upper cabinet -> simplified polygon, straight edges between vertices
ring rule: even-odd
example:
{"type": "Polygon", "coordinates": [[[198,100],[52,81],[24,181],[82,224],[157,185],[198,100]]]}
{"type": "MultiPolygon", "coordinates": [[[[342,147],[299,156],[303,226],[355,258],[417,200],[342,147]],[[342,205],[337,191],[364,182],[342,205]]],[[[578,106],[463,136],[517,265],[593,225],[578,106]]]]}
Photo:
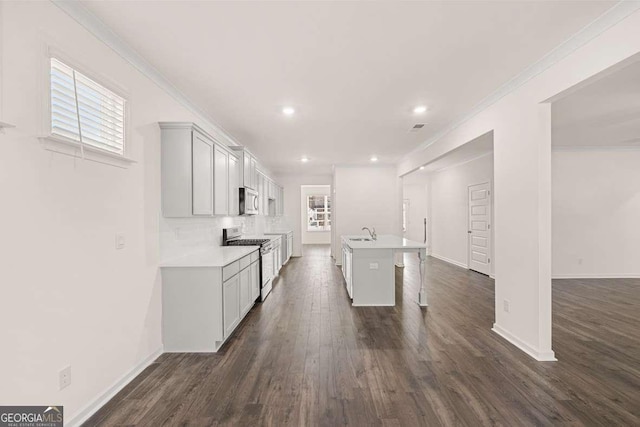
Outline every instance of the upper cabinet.
{"type": "Polygon", "coordinates": [[[237,146],[239,147],[229,147],[236,152],[240,159],[240,163],[242,170],[241,174],[242,180],[239,185],[242,187],[246,187],[258,191],[258,181],[257,160],[250,152],[243,147],[237,146]]]}
{"type": "Polygon", "coordinates": [[[282,190],[265,173],[258,170],[258,160],[244,147],[235,146],[231,147],[218,143],[196,124],[188,122],[161,122],[161,172],[162,212],[164,217],[187,217],[225,215],[239,215],[239,188],[248,187],[258,192],[259,215],[282,215],[282,190]]]}
{"type": "Polygon", "coordinates": [[[193,123],[185,123],[161,122],[161,173],[162,211],[164,217],[183,217],[225,215],[237,215],[237,186],[234,191],[233,185],[238,185],[238,160],[233,152],[229,151],[224,145],[217,143],[193,123]],[[236,176],[231,175],[235,172],[236,176]]]}
{"type": "Polygon", "coordinates": [[[229,168],[228,172],[229,180],[229,215],[234,216],[239,215],[239,197],[240,175],[239,159],[232,155],[229,155],[229,168]]]}

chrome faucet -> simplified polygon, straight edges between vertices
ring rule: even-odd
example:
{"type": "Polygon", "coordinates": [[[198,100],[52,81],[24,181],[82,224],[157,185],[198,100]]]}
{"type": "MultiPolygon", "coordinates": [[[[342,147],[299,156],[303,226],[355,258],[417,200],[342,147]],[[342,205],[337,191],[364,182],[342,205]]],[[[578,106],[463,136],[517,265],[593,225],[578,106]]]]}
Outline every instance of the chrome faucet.
{"type": "Polygon", "coordinates": [[[377,240],[377,235],[374,227],[372,227],[373,232],[367,227],[363,227],[362,230],[367,230],[372,240],[377,240]]]}

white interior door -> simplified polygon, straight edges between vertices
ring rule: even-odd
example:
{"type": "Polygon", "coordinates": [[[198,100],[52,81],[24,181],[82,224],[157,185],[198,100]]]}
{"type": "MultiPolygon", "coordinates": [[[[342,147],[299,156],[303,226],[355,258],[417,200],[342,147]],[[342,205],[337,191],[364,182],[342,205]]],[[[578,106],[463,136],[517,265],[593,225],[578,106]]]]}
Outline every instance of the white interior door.
{"type": "Polygon", "coordinates": [[[489,182],[470,186],[468,192],[468,207],[469,211],[468,216],[468,232],[469,236],[468,251],[469,267],[470,269],[484,274],[489,275],[491,270],[490,266],[491,246],[491,195],[489,182]]]}

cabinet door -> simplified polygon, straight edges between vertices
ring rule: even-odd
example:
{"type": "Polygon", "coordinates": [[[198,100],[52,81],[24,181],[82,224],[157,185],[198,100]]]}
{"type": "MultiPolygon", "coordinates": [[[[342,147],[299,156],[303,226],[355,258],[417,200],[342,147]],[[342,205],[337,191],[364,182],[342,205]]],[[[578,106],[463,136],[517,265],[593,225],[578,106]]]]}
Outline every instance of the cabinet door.
{"type": "Polygon", "coordinates": [[[253,304],[253,300],[251,298],[252,294],[251,281],[251,271],[249,266],[240,272],[240,293],[241,315],[243,316],[250,310],[253,304]]]}
{"type": "Polygon", "coordinates": [[[240,276],[237,274],[223,283],[223,301],[224,323],[224,334],[225,338],[228,338],[240,321],[240,307],[239,294],[240,276]]]}
{"type": "Polygon", "coordinates": [[[253,188],[251,181],[251,158],[249,154],[245,152],[243,154],[243,168],[242,185],[245,187],[253,188]]]}
{"type": "Polygon", "coordinates": [[[257,185],[259,196],[258,194],[259,200],[259,214],[264,215],[265,209],[265,203],[264,194],[265,182],[264,177],[261,173],[257,173],[257,185]]]}
{"type": "Polygon", "coordinates": [[[257,164],[256,159],[252,156],[251,155],[250,162],[250,172],[251,176],[252,188],[255,189],[257,188],[257,164]]]}
{"type": "Polygon", "coordinates": [[[214,177],[213,154],[214,146],[213,142],[207,139],[202,135],[193,131],[192,144],[192,203],[193,215],[213,215],[214,210],[213,199],[214,192],[213,185],[214,177]]]}
{"type": "Polygon", "coordinates": [[[228,176],[228,164],[229,156],[228,152],[219,147],[216,146],[214,150],[214,200],[214,213],[218,215],[229,215],[228,193],[229,189],[228,176]]]}
{"type": "Polygon", "coordinates": [[[229,215],[234,216],[239,215],[239,183],[240,179],[239,170],[239,161],[234,155],[229,155],[229,179],[228,177],[229,185],[229,215]]]}
{"type": "Polygon", "coordinates": [[[251,283],[251,298],[253,302],[260,297],[260,290],[261,286],[260,279],[260,265],[259,261],[255,261],[250,267],[251,277],[250,275],[251,283]]]}

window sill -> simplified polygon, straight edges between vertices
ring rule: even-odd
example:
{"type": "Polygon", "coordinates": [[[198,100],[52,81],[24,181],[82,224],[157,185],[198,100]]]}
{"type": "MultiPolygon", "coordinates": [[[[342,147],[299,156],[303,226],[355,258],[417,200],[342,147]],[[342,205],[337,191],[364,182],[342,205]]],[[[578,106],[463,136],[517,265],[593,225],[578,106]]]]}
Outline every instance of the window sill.
{"type": "MultiPolygon", "coordinates": [[[[84,159],[95,162],[126,169],[137,162],[135,160],[99,149],[85,144],[83,147],[84,155],[84,159]]],[[[77,158],[83,158],[80,145],[78,142],[68,140],[51,135],[39,138],[43,145],[44,149],[61,154],[77,158]]]]}

